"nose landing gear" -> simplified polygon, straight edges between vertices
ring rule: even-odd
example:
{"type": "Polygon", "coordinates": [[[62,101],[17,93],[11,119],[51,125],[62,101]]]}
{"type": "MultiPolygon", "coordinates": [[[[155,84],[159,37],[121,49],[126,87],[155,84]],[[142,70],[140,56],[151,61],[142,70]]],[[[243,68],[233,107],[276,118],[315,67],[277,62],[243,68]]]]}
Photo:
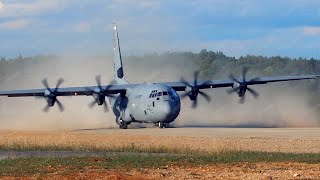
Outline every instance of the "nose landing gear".
{"type": "Polygon", "coordinates": [[[169,128],[169,123],[159,122],[159,128],[162,128],[160,129],[165,128],[169,128]]]}

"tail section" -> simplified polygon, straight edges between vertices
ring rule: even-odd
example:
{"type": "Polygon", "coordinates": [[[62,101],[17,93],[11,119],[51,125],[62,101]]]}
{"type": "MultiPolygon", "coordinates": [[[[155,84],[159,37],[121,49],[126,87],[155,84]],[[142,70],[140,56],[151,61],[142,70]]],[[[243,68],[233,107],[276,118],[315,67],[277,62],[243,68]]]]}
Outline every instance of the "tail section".
{"type": "Polygon", "coordinates": [[[119,40],[119,37],[116,23],[114,21],[113,26],[113,34],[114,52],[114,77],[117,83],[120,84],[128,84],[128,81],[124,78],[124,74],[122,62],[121,52],[119,40]]]}

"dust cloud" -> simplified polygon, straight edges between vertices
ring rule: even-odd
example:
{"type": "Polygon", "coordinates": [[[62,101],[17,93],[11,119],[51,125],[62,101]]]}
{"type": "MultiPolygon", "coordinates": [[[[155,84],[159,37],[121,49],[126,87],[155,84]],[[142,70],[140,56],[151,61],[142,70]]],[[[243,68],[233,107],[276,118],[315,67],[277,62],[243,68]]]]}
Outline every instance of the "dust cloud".
{"type": "MultiPolygon", "coordinates": [[[[225,89],[217,89],[205,90],[212,96],[212,100],[209,104],[199,96],[199,107],[196,109],[190,109],[191,103],[187,98],[182,100],[182,110],[179,117],[173,124],[176,127],[196,126],[199,127],[310,127],[319,126],[319,120],[316,108],[309,105],[308,100],[308,92],[280,88],[282,83],[270,85],[263,85],[258,87],[254,87],[260,94],[259,98],[254,100],[248,92],[246,102],[243,106],[238,103],[238,98],[236,94],[228,95],[225,89]]],[[[47,102],[43,99],[36,99],[31,97],[23,98],[12,98],[0,97],[0,129],[31,130],[52,130],[75,129],[116,128],[115,118],[112,112],[105,113],[102,107],[96,106],[92,109],[87,106],[94,99],[89,96],[87,97],[58,97],[65,107],[65,111],[60,113],[57,107],[53,107],[47,114],[42,111],[47,102]]],[[[103,84],[108,84],[113,78],[113,67],[112,56],[105,55],[97,56],[81,56],[65,55],[48,61],[40,62],[36,64],[26,64],[21,71],[13,73],[3,81],[1,83],[1,90],[42,88],[41,79],[47,78],[51,87],[54,87],[59,78],[63,77],[65,81],[61,87],[74,86],[87,86],[96,85],[95,80],[95,75],[101,75],[103,84]]],[[[129,61],[124,58],[124,69],[126,78],[132,83],[147,82],[155,82],[178,81],[182,75],[186,79],[192,80],[192,75],[196,67],[193,63],[187,60],[182,60],[175,62],[167,60],[138,60],[129,61]]]]}
{"type": "Polygon", "coordinates": [[[183,105],[184,110],[176,123],[176,127],[230,127],[253,128],[263,128],[298,127],[316,127],[320,125],[318,110],[317,108],[311,106],[308,101],[307,92],[295,91],[285,91],[281,90],[274,85],[266,85],[266,86],[255,88],[260,94],[258,99],[253,98],[248,92],[246,95],[246,100],[244,104],[239,104],[237,94],[227,95],[224,89],[218,89],[208,92],[213,98],[212,102],[208,103],[204,100],[200,100],[199,105],[200,107],[196,109],[190,109],[190,103],[187,99],[183,101],[183,105]]]}

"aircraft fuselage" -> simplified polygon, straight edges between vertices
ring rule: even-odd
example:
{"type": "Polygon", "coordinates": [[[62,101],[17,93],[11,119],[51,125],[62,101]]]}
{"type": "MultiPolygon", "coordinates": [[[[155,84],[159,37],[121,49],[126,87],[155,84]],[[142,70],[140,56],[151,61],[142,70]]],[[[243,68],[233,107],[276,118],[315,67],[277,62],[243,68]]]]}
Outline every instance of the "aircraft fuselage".
{"type": "Polygon", "coordinates": [[[171,123],[176,119],[180,112],[181,105],[179,96],[176,91],[172,88],[163,84],[141,84],[127,90],[126,95],[119,95],[114,101],[110,100],[113,108],[113,111],[116,117],[116,123],[120,124],[121,119],[129,124],[132,122],[158,123],[160,122],[167,123],[171,123]]]}

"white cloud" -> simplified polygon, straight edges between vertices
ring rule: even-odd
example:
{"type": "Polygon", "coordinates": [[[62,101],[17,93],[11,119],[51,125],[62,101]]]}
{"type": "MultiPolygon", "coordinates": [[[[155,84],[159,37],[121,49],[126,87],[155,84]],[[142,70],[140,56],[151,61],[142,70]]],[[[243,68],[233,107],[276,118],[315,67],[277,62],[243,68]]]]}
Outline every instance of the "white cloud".
{"type": "Polygon", "coordinates": [[[12,30],[16,30],[23,29],[29,26],[31,22],[30,20],[26,19],[17,19],[19,20],[15,20],[4,22],[5,23],[0,23],[0,29],[12,30]]]}
{"type": "Polygon", "coordinates": [[[9,2],[11,3],[4,2],[0,3],[0,17],[17,17],[34,16],[48,13],[58,11],[64,8],[65,4],[65,0],[34,0],[30,2],[9,2]]]}
{"type": "Polygon", "coordinates": [[[303,34],[306,35],[311,36],[315,36],[320,35],[320,27],[304,27],[303,30],[303,34]]]}

